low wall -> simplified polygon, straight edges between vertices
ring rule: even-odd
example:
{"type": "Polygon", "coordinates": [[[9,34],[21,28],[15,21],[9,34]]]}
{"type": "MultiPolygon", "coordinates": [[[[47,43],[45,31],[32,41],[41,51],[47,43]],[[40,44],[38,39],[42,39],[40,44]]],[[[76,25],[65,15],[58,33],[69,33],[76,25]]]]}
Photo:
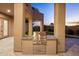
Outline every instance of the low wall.
{"type": "Polygon", "coordinates": [[[33,42],[32,37],[31,39],[25,38],[23,38],[22,41],[22,53],[28,55],[55,55],[57,50],[57,45],[56,38],[48,39],[47,40],[47,44],[45,45],[34,45],[33,42]],[[45,51],[44,52],[44,50],[45,50],[45,51]],[[34,54],[34,52],[35,52],[35,53],[34,54]]]}

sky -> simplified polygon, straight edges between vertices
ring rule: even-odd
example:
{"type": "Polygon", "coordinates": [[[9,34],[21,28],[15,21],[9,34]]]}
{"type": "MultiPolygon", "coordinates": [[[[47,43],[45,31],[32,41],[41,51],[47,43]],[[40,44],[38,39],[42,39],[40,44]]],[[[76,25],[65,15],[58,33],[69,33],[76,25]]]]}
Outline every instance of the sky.
{"type": "MultiPolygon", "coordinates": [[[[44,14],[44,24],[47,25],[48,25],[53,22],[54,24],[54,4],[52,3],[33,3],[32,6],[36,8],[42,13],[44,14]]],[[[66,19],[66,22],[79,22],[79,3],[67,3],[66,6],[66,17],[65,15],[66,19]]]]}
{"type": "Polygon", "coordinates": [[[67,17],[66,21],[73,22],[79,21],[79,3],[75,3],[69,4],[67,2],[66,7],[66,19],[67,17]]]}

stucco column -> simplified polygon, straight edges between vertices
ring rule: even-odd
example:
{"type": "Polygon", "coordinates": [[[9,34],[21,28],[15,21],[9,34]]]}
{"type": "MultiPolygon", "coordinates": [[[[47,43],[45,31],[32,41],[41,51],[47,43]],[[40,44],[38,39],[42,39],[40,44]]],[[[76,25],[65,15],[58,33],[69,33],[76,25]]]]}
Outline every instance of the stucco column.
{"type": "Polygon", "coordinates": [[[65,50],[65,4],[63,3],[64,4],[57,3],[55,4],[54,5],[54,34],[58,41],[58,45],[57,43],[58,47],[57,45],[58,49],[57,47],[58,52],[64,52],[65,50]]]}
{"type": "Polygon", "coordinates": [[[22,49],[21,45],[22,41],[23,29],[23,20],[25,19],[24,12],[24,4],[23,3],[17,4],[15,2],[14,7],[14,50],[17,51],[21,51],[21,47],[22,49]]]}
{"type": "Polygon", "coordinates": [[[29,36],[32,36],[32,17],[30,17],[29,20],[29,36]]]}
{"type": "Polygon", "coordinates": [[[44,28],[44,26],[43,15],[42,16],[40,20],[40,32],[43,32],[44,28]]]}

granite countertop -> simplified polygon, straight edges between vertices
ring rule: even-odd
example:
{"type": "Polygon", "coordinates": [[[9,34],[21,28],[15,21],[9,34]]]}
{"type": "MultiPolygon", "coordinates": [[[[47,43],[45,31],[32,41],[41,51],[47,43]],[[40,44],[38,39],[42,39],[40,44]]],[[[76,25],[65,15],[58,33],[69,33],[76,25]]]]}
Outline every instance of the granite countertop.
{"type": "Polygon", "coordinates": [[[22,40],[33,40],[33,36],[24,36],[26,37],[22,37],[22,40]]]}
{"type": "MultiPolygon", "coordinates": [[[[47,35],[47,39],[45,40],[56,40],[56,37],[52,35],[47,35]]],[[[22,37],[22,40],[33,40],[33,36],[24,36],[26,37],[22,37]]]]}
{"type": "Polygon", "coordinates": [[[51,35],[47,35],[47,40],[56,40],[57,38],[55,36],[51,35]]]}

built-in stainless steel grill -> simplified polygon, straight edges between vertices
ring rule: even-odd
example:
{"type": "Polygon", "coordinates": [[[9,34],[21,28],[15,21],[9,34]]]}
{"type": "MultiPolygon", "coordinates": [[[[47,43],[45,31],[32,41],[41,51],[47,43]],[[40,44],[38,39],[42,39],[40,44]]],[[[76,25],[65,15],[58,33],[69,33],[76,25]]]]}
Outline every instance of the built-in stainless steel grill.
{"type": "Polygon", "coordinates": [[[33,35],[33,53],[36,54],[45,54],[46,52],[46,33],[44,32],[34,32],[33,35]]]}

